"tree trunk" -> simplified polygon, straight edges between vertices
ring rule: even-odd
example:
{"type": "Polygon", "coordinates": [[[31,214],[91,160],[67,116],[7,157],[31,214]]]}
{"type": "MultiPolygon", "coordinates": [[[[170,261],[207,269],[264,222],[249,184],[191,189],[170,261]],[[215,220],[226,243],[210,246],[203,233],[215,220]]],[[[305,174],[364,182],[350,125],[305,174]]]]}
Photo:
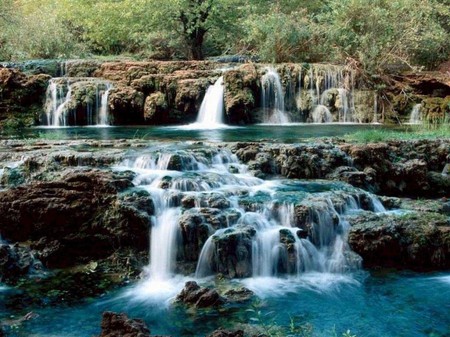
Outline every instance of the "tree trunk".
{"type": "Polygon", "coordinates": [[[203,47],[204,37],[206,33],[206,31],[201,30],[197,29],[194,36],[189,37],[187,40],[188,47],[189,49],[188,54],[188,58],[191,60],[203,60],[204,58],[203,51],[203,47]]]}

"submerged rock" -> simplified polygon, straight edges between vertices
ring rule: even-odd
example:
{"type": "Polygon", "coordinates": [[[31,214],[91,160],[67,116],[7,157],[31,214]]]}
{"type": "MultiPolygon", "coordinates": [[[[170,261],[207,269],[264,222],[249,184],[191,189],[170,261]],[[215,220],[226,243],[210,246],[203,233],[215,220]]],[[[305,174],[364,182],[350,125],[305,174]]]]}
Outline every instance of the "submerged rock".
{"type": "Polygon", "coordinates": [[[123,313],[120,314],[111,312],[104,312],[102,318],[101,326],[102,330],[100,335],[97,337],[150,337],[150,331],[143,320],[137,319],[131,319],[123,313]]]}

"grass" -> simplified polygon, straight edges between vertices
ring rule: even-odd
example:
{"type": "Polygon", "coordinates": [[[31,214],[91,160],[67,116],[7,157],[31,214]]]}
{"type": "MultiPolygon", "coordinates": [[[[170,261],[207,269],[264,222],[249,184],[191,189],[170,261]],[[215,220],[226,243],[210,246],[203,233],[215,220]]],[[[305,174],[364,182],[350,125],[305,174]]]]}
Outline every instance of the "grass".
{"type": "Polygon", "coordinates": [[[406,129],[398,130],[378,129],[359,131],[344,136],[345,140],[361,143],[367,143],[380,142],[392,140],[404,140],[427,139],[450,139],[450,124],[446,123],[447,124],[433,125],[429,125],[411,126],[406,129]]]}

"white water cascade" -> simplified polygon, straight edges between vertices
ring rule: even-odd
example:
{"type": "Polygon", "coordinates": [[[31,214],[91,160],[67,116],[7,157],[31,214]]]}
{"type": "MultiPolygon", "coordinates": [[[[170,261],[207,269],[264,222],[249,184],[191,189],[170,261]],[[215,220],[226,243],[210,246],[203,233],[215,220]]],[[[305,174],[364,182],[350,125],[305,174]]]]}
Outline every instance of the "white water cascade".
{"type": "Polygon", "coordinates": [[[355,86],[354,72],[339,66],[327,65],[309,65],[309,69],[299,72],[299,89],[297,101],[298,108],[302,110],[310,110],[310,119],[315,123],[324,123],[337,122],[341,123],[358,122],[357,118],[355,114],[355,96],[354,92],[355,86]],[[324,106],[330,114],[326,113],[327,118],[319,118],[319,114],[325,113],[324,106]],[[336,115],[333,119],[329,117],[332,113],[336,115]]]}
{"type": "Polygon", "coordinates": [[[63,77],[51,79],[47,90],[45,106],[46,111],[44,124],[55,127],[79,125],[102,125],[104,126],[109,124],[109,112],[108,103],[109,93],[112,88],[112,84],[108,81],[92,78],[78,78],[63,77]]]}
{"type": "Polygon", "coordinates": [[[201,105],[197,119],[195,123],[189,125],[190,128],[209,129],[221,128],[226,126],[223,121],[224,111],[224,80],[223,76],[220,76],[213,85],[208,87],[204,98],[201,105]]]}
{"type": "Polygon", "coordinates": [[[267,68],[266,73],[262,76],[261,81],[261,93],[263,113],[263,123],[274,124],[285,124],[290,122],[290,119],[288,115],[285,110],[284,94],[279,74],[277,72],[274,68],[267,68]]]}
{"type": "Polygon", "coordinates": [[[151,223],[150,265],[148,269],[149,279],[160,282],[171,280],[185,270],[185,265],[196,265],[195,275],[199,278],[219,273],[232,277],[279,277],[283,275],[300,276],[308,272],[329,273],[343,273],[359,268],[360,258],[350,250],[347,243],[348,223],[345,216],[361,211],[362,205],[368,210],[375,212],[385,211],[382,204],[373,196],[361,190],[353,189],[351,193],[324,186],[321,192],[317,192],[317,182],[274,180],[264,180],[251,176],[246,165],[242,164],[228,149],[194,145],[161,146],[139,153],[132,153],[115,169],[136,171],[134,183],[137,188],[147,191],[154,207],[151,223]]]}
{"type": "Polygon", "coordinates": [[[411,112],[409,123],[412,124],[420,124],[422,119],[421,112],[422,105],[420,104],[415,104],[411,112]]]}

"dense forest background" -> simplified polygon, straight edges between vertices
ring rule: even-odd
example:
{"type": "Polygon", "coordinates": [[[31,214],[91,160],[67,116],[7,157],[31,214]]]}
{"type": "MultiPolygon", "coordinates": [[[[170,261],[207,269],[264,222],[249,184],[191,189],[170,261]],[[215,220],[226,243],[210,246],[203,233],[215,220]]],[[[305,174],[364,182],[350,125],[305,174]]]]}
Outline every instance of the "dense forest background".
{"type": "Polygon", "coordinates": [[[395,67],[420,67],[431,70],[450,56],[450,0],[274,0],[65,0],[0,0],[0,60],[19,60],[37,58],[80,58],[98,56],[119,55],[145,59],[199,59],[227,55],[243,55],[265,62],[350,62],[370,74],[381,74],[395,67]]]}

